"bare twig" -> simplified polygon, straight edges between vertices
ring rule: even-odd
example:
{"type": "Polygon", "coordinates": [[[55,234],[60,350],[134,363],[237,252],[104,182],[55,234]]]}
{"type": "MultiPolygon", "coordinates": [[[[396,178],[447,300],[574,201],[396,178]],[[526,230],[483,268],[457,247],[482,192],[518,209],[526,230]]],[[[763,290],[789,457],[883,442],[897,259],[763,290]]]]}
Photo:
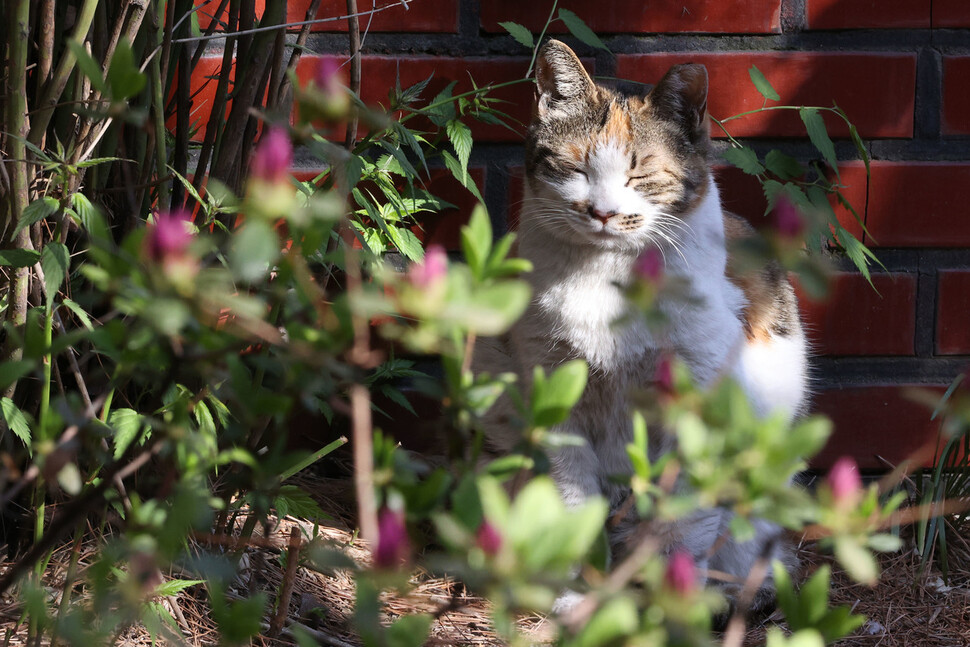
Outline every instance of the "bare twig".
{"type": "MultiPolygon", "coordinates": [[[[351,61],[351,90],[355,96],[360,96],[361,74],[360,35],[359,22],[357,12],[357,0],[347,0],[348,22],[348,28],[350,44],[351,61]]],[[[348,122],[345,143],[345,148],[351,151],[356,140],[358,124],[358,115],[354,109],[348,122]]]]}
{"type": "Polygon", "coordinates": [[[293,526],[290,531],[289,542],[286,560],[286,566],[282,582],[276,613],[270,626],[269,636],[278,636],[288,615],[289,605],[293,590],[299,561],[299,555],[302,543],[299,526],[293,526]]]}
{"type": "Polygon", "coordinates": [[[175,40],[174,43],[197,42],[223,38],[230,36],[241,36],[276,30],[280,28],[291,29],[309,24],[311,25],[344,20],[354,17],[375,14],[400,6],[407,7],[407,3],[412,0],[398,0],[398,2],[371,10],[356,13],[352,15],[347,15],[294,22],[268,26],[242,29],[235,32],[229,32],[175,40]]]}

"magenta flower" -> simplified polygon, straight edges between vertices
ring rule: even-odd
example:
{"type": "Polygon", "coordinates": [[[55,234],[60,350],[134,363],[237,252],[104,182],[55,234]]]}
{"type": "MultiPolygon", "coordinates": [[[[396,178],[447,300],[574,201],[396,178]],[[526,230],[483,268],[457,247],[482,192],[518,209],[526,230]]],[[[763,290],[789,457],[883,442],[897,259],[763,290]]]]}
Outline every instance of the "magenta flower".
{"type": "Polygon", "coordinates": [[[330,57],[321,57],[318,62],[315,73],[314,81],[318,88],[329,93],[339,92],[339,66],[335,59],[330,57]]]}
{"type": "Polygon", "coordinates": [[[488,521],[484,520],[479,527],[476,533],[476,544],[486,555],[493,556],[499,552],[502,544],[502,537],[496,528],[488,521]]]}
{"type": "Polygon", "coordinates": [[[380,510],[378,517],[378,534],[377,545],[373,553],[374,564],[381,568],[396,568],[407,562],[410,552],[410,544],[405,524],[405,519],[403,511],[395,510],[385,507],[380,510]]]}
{"type": "Polygon", "coordinates": [[[664,272],[665,266],[663,255],[657,247],[652,246],[648,248],[639,256],[634,265],[634,271],[636,275],[642,279],[652,283],[657,283],[662,280],[664,272]]]}
{"type": "Polygon", "coordinates": [[[426,289],[436,284],[444,278],[447,272],[448,263],[446,251],[440,245],[430,245],[426,251],[423,261],[412,265],[408,274],[409,281],[416,287],[426,289]]]}
{"type": "Polygon", "coordinates": [[[771,213],[772,223],[776,232],[780,235],[787,238],[796,238],[801,236],[804,230],[804,221],[798,209],[786,196],[782,195],[777,200],[774,208],[771,213]]]}
{"type": "Polygon", "coordinates": [[[182,257],[194,237],[187,226],[191,221],[191,214],[183,210],[176,210],[171,212],[162,212],[155,215],[154,222],[148,226],[143,244],[146,257],[153,262],[160,263],[182,257]]]}
{"type": "Polygon", "coordinates": [[[673,362],[671,356],[667,354],[663,354],[659,359],[654,376],[654,384],[656,389],[665,396],[674,395],[676,391],[674,383],[673,366],[673,362]]]}
{"type": "Polygon", "coordinates": [[[834,464],[826,477],[835,503],[841,507],[851,507],[857,503],[861,495],[862,485],[860,473],[856,462],[850,456],[842,456],[834,464]]]}
{"type": "Polygon", "coordinates": [[[289,136],[283,128],[273,126],[264,132],[254,152],[251,164],[250,171],[252,177],[273,184],[285,182],[292,162],[293,151],[289,136]]]}
{"type": "Polygon", "coordinates": [[[669,556],[665,573],[664,580],[667,587],[681,596],[687,596],[694,591],[697,583],[696,578],[696,571],[694,561],[691,555],[685,551],[679,550],[669,556]]]}

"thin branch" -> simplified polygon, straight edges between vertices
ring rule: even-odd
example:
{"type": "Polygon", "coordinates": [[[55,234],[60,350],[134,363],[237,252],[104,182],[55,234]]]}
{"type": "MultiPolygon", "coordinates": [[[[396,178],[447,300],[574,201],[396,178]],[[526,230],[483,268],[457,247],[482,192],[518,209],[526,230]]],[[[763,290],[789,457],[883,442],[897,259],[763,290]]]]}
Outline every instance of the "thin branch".
{"type": "Polygon", "coordinates": [[[283,28],[288,30],[305,25],[310,25],[345,20],[371,14],[376,14],[400,6],[406,7],[411,0],[400,0],[393,4],[371,10],[340,16],[273,25],[242,30],[235,32],[228,32],[204,36],[180,39],[173,41],[175,43],[198,42],[235,36],[254,34],[283,28]]]}

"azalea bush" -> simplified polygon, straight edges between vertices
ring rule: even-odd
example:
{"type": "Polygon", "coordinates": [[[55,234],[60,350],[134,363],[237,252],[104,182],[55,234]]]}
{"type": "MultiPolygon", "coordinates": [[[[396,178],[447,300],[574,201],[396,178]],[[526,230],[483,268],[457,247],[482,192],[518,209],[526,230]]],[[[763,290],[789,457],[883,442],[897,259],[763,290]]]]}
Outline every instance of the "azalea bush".
{"type": "MultiPolygon", "coordinates": [[[[351,571],[356,587],[356,628],[363,645],[423,645],[434,618],[415,613],[387,621],[384,592],[409,588],[415,567],[459,579],[491,602],[494,630],[506,643],[525,644],[515,622],[522,613],[547,613],[566,588],[581,596],[570,612],[548,618],[556,643],[573,645],[710,643],[713,616],[729,617],[728,636],[744,625],[744,593],[731,616],[725,596],[701,587],[689,554],[662,555],[647,535],[621,564],[612,563],[604,531],[614,511],[601,499],[567,509],[548,475],[548,454],[564,441],[553,431],[580,397],[588,376],[582,361],[537,374],[527,392],[509,375],[474,375],[470,369],[475,339],[505,332],[529,303],[528,263],[511,255],[514,233],[496,239],[484,207],[475,208],[461,234],[462,261],[420,243],[420,216],[452,206],[425,189],[431,168],[443,168],[480,200],[467,166],[473,143],[469,121],[503,121],[486,84],[466,93],[425,96],[428,82],[392,88],[384,106],[364,106],[344,72],[324,63],[307,84],[295,78],[300,46],[287,52],[271,30],[240,39],[246,16],[230,12],[226,62],[236,55],[237,79],[274,67],[283,73],[234,90],[230,110],[228,73],[219,76],[214,110],[195,144],[187,106],[187,76],[217,24],[201,32],[188,2],[139,4],[130,11],[94,1],[47,3],[62,25],[70,5],[74,28],[35,50],[27,27],[33,2],[10,3],[4,141],[4,336],[0,380],[3,433],[3,513],[10,522],[0,591],[14,597],[28,638],[77,645],[110,644],[135,624],[166,640],[178,640],[180,624],[162,601],[189,590],[201,592],[226,644],[244,643],[260,632],[278,633],[288,621],[286,586],[270,595],[249,590],[237,579],[246,547],[285,516],[326,524],[315,494],[286,481],[303,469],[328,469],[331,454],[351,439],[359,538],[372,552],[372,565],[353,562],[315,531],[295,538],[287,552],[304,568],[351,571]],[[375,429],[375,393],[407,410],[414,387],[440,402],[449,441],[447,462],[412,455],[375,429]],[[483,460],[482,416],[503,393],[518,403],[522,451],[491,461],[483,460]],[[294,415],[310,411],[334,441],[315,451],[292,451],[287,441],[294,415]],[[298,182],[289,174],[295,146],[303,148],[325,171],[311,181],[298,182]],[[410,357],[431,354],[440,359],[440,375],[423,375],[410,357]],[[94,556],[69,549],[68,565],[51,562],[55,552],[93,540],[94,556]]],[[[872,550],[894,550],[897,538],[885,533],[902,498],[863,487],[853,466],[842,462],[816,494],[790,484],[829,435],[829,422],[814,416],[789,425],[755,417],[738,387],[727,381],[703,393],[672,359],[638,396],[629,448],[631,504],[644,520],[678,518],[701,506],[722,506],[736,513],[730,532],[744,538],[756,517],[817,538],[857,580],[872,584],[878,575],[872,550]],[[655,463],[647,455],[647,437],[662,428],[678,436],[678,449],[655,463]],[[672,490],[679,473],[690,489],[672,490]]],[[[829,168],[803,168],[789,158],[730,151],[725,157],[764,181],[772,217],[747,257],[754,266],[775,256],[823,289],[820,236],[839,242],[855,261],[869,254],[833,222],[826,196],[840,186],[820,180],[838,167],[815,113],[802,115],[829,168]]],[[[816,645],[846,635],[863,621],[844,609],[827,609],[828,570],[819,570],[800,591],[776,564],[779,604],[794,635],[771,632],[769,645],[816,645]]],[[[645,256],[629,295],[648,321],[658,320],[652,303],[667,286],[658,259],[645,256]]],[[[588,45],[605,47],[574,13],[551,14],[588,45]]],[[[268,1],[259,26],[282,25],[286,3],[268,1]]],[[[533,49],[540,41],[521,26],[505,24],[516,40],[533,49]]],[[[290,633],[308,645],[313,640],[293,626],[290,633]]]]}

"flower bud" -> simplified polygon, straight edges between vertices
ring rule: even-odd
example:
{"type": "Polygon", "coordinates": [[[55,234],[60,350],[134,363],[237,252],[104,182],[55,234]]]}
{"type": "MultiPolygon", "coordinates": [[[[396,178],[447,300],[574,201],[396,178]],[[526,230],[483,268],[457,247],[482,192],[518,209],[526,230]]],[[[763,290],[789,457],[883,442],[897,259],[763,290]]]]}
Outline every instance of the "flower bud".
{"type": "Polygon", "coordinates": [[[446,276],[448,264],[447,255],[444,249],[438,245],[431,245],[427,249],[423,260],[411,266],[408,275],[409,280],[415,287],[426,289],[436,284],[446,276]]]}
{"type": "Polygon", "coordinates": [[[685,551],[679,550],[669,556],[664,577],[664,582],[669,589],[682,596],[686,596],[692,593],[696,587],[696,571],[694,561],[691,555],[685,551]]]}
{"type": "Polygon", "coordinates": [[[339,66],[335,59],[330,57],[320,58],[315,71],[314,82],[319,89],[329,94],[335,94],[340,93],[339,70],[339,66]]]}
{"type": "Polygon", "coordinates": [[[671,356],[666,353],[660,356],[654,375],[654,386],[660,393],[666,396],[670,396],[676,394],[673,371],[673,362],[671,356]]]}
{"type": "Polygon", "coordinates": [[[194,237],[189,228],[191,216],[188,212],[180,210],[169,212],[162,212],[155,215],[153,223],[149,224],[143,243],[145,256],[152,262],[161,263],[182,257],[194,237]]]}
{"type": "Polygon", "coordinates": [[[777,200],[771,214],[772,223],[776,232],[781,236],[787,238],[797,238],[801,237],[804,231],[804,222],[802,217],[797,208],[786,196],[782,195],[777,200]]]}
{"type": "Polygon", "coordinates": [[[502,537],[496,528],[488,521],[484,520],[479,527],[476,533],[476,544],[486,555],[493,556],[499,552],[502,544],[502,537]]]}
{"type": "Polygon", "coordinates": [[[657,247],[651,246],[646,249],[637,259],[634,265],[634,272],[639,278],[652,283],[659,283],[663,278],[665,266],[663,255],[657,247]]]}
{"type": "Polygon", "coordinates": [[[289,136],[283,128],[273,126],[264,132],[254,152],[250,168],[251,177],[270,184],[276,184],[285,182],[292,162],[293,151],[289,136]]]}
{"type": "Polygon", "coordinates": [[[410,552],[410,544],[405,524],[404,512],[385,507],[380,510],[378,517],[378,534],[377,545],[373,553],[374,565],[380,568],[396,568],[407,562],[410,552]]]}
{"type": "Polygon", "coordinates": [[[853,458],[846,456],[842,456],[837,460],[828,473],[827,479],[835,504],[841,507],[852,507],[859,501],[862,491],[862,485],[860,473],[853,458]]]}

